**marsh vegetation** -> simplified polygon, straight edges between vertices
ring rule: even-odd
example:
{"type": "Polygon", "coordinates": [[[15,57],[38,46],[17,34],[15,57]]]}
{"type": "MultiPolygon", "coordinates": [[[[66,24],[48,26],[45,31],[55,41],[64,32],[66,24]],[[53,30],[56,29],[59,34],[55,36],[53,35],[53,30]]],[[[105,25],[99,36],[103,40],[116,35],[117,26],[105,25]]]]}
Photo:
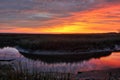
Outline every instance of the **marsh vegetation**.
{"type": "Polygon", "coordinates": [[[0,34],[0,47],[9,46],[18,46],[25,49],[37,50],[41,50],[42,52],[42,50],[53,51],[67,51],[69,52],[73,51],[71,52],[78,51],[86,51],[98,49],[110,48],[113,49],[117,43],[117,45],[120,45],[120,34],[118,33],[106,33],[102,34],[0,34]]]}
{"type": "MultiPolygon", "coordinates": [[[[53,71],[49,72],[40,72],[36,70],[32,69],[34,70],[30,71],[29,72],[29,68],[25,69],[21,64],[21,62],[17,62],[19,63],[17,67],[13,66],[13,64],[0,64],[0,80],[73,80],[74,78],[74,74],[70,73],[66,73],[56,72],[51,72],[53,71]]],[[[27,68],[29,65],[26,65],[27,68]]]]}
{"type": "MultiPolygon", "coordinates": [[[[109,56],[111,55],[111,51],[110,53],[102,54],[91,54],[89,55],[83,54],[84,57],[79,56],[79,58],[77,58],[73,56],[69,58],[69,56],[66,57],[68,57],[67,59],[63,56],[61,60],[59,56],[55,56],[55,58],[41,57],[37,57],[33,55],[29,55],[29,56],[24,55],[23,61],[16,61],[20,58],[18,57],[17,57],[18,59],[14,61],[18,64],[15,66],[16,64],[12,63],[12,61],[11,60],[10,64],[4,64],[4,65],[0,63],[0,80],[74,80],[74,75],[75,74],[71,73],[73,69],[77,69],[75,70],[78,71],[78,67],[82,69],[87,68],[92,66],[93,67],[99,66],[99,67],[103,66],[102,67],[110,66],[102,63],[102,64],[96,65],[98,64],[95,64],[95,60],[97,60],[104,56],[109,56]],[[24,62],[26,58],[31,58],[29,59],[35,60],[31,65],[29,64],[25,64],[23,67],[24,62]],[[44,70],[42,71],[37,70],[44,67],[48,68],[49,65],[50,67],[46,73],[44,70]],[[71,72],[64,72],[66,71],[60,72],[60,68],[64,70],[66,69],[70,69],[67,67],[69,66],[71,70],[71,72]],[[53,71],[51,67],[56,68],[56,70],[58,71],[53,71]],[[36,64],[34,64],[34,63],[37,60],[41,60],[36,64]],[[32,68],[30,68],[28,67],[32,65],[34,67],[32,68]],[[38,69],[34,69],[37,65],[38,69]],[[65,66],[65,69],[63,69],[63,66],[65,66]],[[39,67],[38,64],[41,66],[43,67],[39,67]],[[62,63],[62,67],[60,66],[62,63]],[[42,61],[44,62],[39,62],[42,61]],[[55,67],[59,67],[57,68],[55,67]],[[38,59],[39,58],[41,59],[38,59]],[[95,59],[96,58],[98,59],[95,59]]],[[[74,53],[81,52],[85,52],[93,50],[101,50],[106,48],[113,49],[115,48],[115,45],[120,45],[120,34],[118,33],[106,33],[104,34],[0,34],[0,45],[1,49],[3,47],[10,46],[15,48],[19,47],[26,50],[34,51],[38,50],[43,51],[55,51],[62,52],[64,51],[68,53],[72,52],[74,53]]],[[[31,63],[31,60],[30,60],[30,64],[31,63]]],[[[120,62],[115,62],[118,63],[120,62]]],[[[6,56],[8,56],[7,54],[6,56]]]]}

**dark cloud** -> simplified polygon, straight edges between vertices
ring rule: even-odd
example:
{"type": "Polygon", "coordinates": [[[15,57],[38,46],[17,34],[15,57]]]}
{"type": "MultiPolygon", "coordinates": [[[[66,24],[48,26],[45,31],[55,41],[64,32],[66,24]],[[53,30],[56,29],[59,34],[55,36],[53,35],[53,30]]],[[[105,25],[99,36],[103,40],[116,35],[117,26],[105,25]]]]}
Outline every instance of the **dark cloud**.
{"type": "Polygon", "coordinates": [[[115,3],[118,2],[116,3],[120,2],[120,0],[106,0],[106,2],[113,2],[115,3]]]}

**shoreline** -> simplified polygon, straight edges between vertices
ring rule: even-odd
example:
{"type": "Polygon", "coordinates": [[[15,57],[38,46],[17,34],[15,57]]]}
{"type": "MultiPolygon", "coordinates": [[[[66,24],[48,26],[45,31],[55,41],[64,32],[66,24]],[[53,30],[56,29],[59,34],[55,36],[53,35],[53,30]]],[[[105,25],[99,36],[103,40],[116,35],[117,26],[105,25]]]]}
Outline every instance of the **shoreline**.
{"type": "Polygon", "coordinates": [[[120,74],[119,76],[120,72],[120,68],[110,68],[112,69],[102,70],[95,70],[83,72],[78,72],[78,74],[76,76],[76,80],[120,80],[120,74]]]}

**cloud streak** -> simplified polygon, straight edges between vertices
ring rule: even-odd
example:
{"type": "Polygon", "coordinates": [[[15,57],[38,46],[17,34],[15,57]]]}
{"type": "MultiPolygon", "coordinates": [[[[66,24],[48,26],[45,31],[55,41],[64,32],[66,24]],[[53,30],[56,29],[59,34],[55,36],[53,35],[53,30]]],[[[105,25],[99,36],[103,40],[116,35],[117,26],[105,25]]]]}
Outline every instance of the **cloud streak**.
{"type": "Polygon", "coordinates": [[[61,29],[59,32],[60,33],[61,32],[65,33],[66,32],[75,32],[75,33],[79,32],[84,33],[89,31],[90,32],[95,32],[97,29],[97,32],[105,32],[114,31],[117,29],[119,29],[118,26],[120,19],[120,10],[119,8],[120,0],[43,0],[45,1],[41,0],[0,0],[0,32],[11,32],[11,30],[17,30],[14,32],[27,32],[37,29],[36,32],[39,33],[46,33],[44,32],[51,33],[56,33],[58,32],[54,30],[61,29]],[[110,26],[111,29],[107,28],[103,28],[106,26],[110,26]],[[115,25],[112,27],[111,25],[113,24],[115,25]],[[113,31],[113,27],[116,28],[113,31]],[[74,27],[75,29],[72,28],[74,27]],[[67,29],[70,28],[72,29],[67,29]],[[96,30],[93,29],[95,28],[96,30]]]}

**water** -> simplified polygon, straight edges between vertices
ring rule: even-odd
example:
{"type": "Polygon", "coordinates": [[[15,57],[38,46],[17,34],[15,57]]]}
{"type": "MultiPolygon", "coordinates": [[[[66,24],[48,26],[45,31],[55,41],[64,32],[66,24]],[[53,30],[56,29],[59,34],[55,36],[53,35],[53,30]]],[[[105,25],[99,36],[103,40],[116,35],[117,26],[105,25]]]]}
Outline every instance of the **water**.
{"type": "MultiPolygon", "coordinates": [[[[9,47],[5,47],[5,48],[0,49],[0,60],[3,59],[15,59],[14,61],[8,62],[6,63],[11,64],[15,67],[17,67],[21,65],[25,68],[23,69],[35,70],[43,72],[68,72],[75,73],[83,71],[96,70],[106,69],[113,68],[119,68],[120,66],[120,52],[114,52],[110,54],[102,56],[91,57],[87,58],[79,59],[74,59],[68,60],[62,59],[58,61],[57,60],[52,62],[52,60],[50,61],[51,60],[46,58],[44,59],[36,59],[29,57],[30,58],[24,57],[22,54],[21,55],[17,49],[9,47]]],[[[4,61],[0,63],[5,63],[5,61],[4,61]]]]}

